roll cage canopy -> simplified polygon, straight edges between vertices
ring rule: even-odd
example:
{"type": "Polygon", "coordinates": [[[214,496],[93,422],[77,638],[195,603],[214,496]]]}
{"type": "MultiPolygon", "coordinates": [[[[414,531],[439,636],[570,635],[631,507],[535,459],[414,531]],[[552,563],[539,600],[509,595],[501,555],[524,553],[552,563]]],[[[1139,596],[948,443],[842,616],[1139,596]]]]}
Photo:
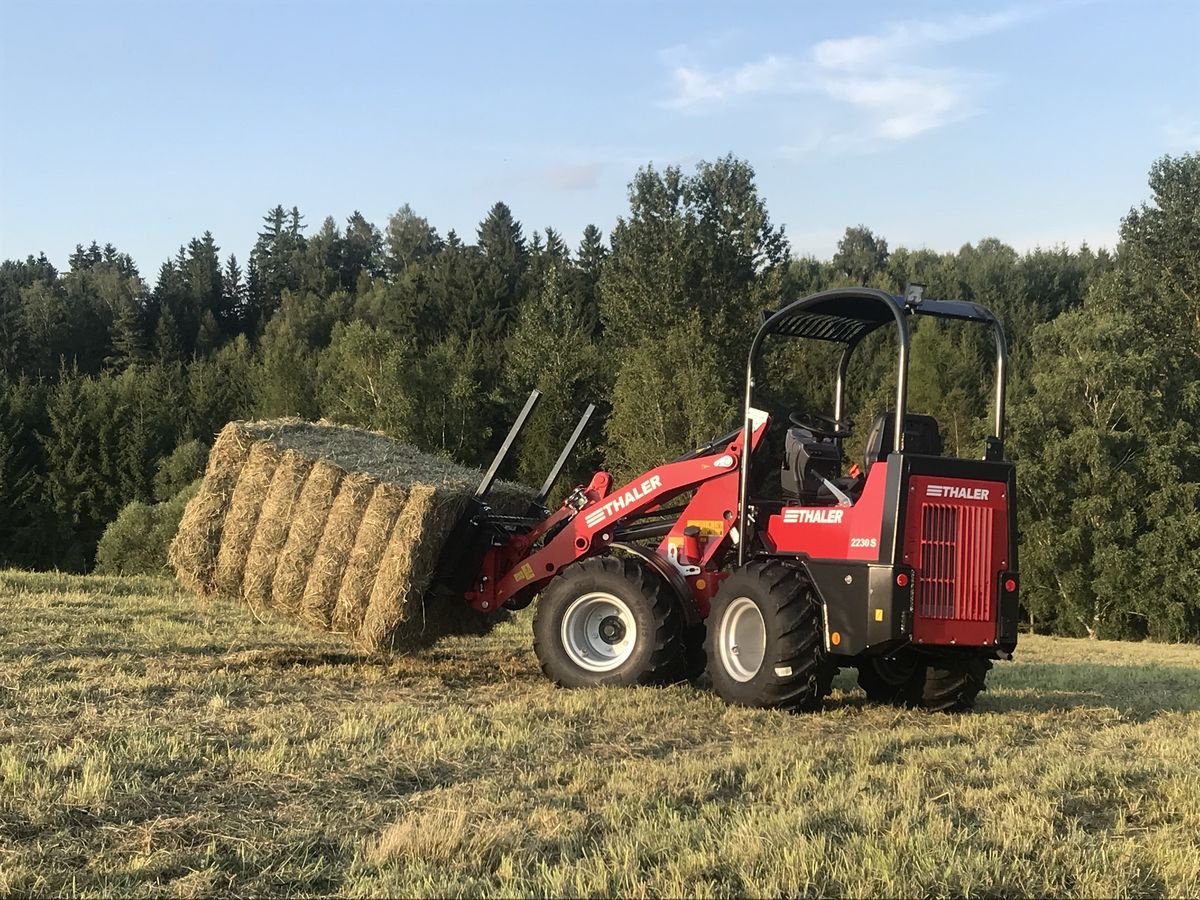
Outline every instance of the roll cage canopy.
{"type": "MultiPolygon", "coordinates": [[[[746,375],[743,446],[751,447],[752,419],[756,369],[768,336],[814,339],[842,344],[844,348],[838,366],[834,400],[834,417],[840,430],[843,423],[845,379],[851,357],[860,341],[881,327],[894,323],[898,336],[898,370],[892,452],[903,452],[910,344],[909,318],[916,315],[978,323],[991,327],[996,345],[996,374],[994,400],[994,443],[990,440],[987,458],[1003,457],[1005,392],[1007,369],[1007,345],[1001,324],[992,312],[979,304],[957,300],[928,300],[923,298],[920,286],[913,285],[903,297],[872,288],[845,288],[823,291],[792,302],[777,311],[764,313],[762,323],[752,342],[748,358],[746,375]]],[[[745,514],[749,476],[749,452],[742,458],[741,479],[742,532],[745,533],[745,514]]]]}
{"type": "Polygon", "coordinates": [[[999,442],[1004,440],[1004,394],[1007,364],[1007,347],[1002,327],[993,313],[979,304],[956,300],[927,300],[922,297],[919,289],[910,289],[907,297],[900,297],[880,290],[867,288],[843,288],[821,292],[793,302],[773,313],[764,313],[763,321],[752,342],[747,367],[746,394],[746,415],[752,407],[756,365],[763,351],[766,338],[771,335],[820,340],[842,344],[844,348],[838,369],[834,417],[841,425],[845,375],[851,355],[860,341],[880,327],[894,322],[898,333],[898,370],[894,453],[903,450],[903,423],[906,407],[910,331],[907,318],[916,315],[980,323],[991,327],[996,341],[996,378],[994,436],[999,442]]]}

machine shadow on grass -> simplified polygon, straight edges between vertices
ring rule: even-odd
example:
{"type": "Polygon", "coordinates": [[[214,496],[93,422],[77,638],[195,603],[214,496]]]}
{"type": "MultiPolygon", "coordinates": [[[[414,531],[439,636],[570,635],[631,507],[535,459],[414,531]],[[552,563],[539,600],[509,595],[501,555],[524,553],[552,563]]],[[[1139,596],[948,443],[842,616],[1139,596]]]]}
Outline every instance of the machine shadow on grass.
{"type": "Polygon", "coordinates": [[[1050,712],[1069,709],[1112,709],[1125,717],[1146,721],[1164,713],[1200,711],[1200,670],[1179,666],[1108,666],[1100,664],[1036,662],[994,678],[992,690],[981,696],[979,712],[1006,712],[1017,711],[1050,712]]]}

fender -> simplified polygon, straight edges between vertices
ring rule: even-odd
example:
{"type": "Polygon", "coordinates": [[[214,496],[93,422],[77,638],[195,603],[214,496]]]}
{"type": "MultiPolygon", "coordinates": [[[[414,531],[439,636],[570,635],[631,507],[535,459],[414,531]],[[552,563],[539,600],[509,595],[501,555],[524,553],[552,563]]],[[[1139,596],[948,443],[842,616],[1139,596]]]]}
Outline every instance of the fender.
{"type": "Polygon", "coordinates": [[[660,575],[670,588],[683,611],[686,623],[690,626],[700,625],[703,621],[700,617],[693,599],[693,594],[680,572],[660,555],[637,545],[621,542],[617,542],[610,545],[613,550],[623,551],[644,561],[648,567],[660,575]]]}

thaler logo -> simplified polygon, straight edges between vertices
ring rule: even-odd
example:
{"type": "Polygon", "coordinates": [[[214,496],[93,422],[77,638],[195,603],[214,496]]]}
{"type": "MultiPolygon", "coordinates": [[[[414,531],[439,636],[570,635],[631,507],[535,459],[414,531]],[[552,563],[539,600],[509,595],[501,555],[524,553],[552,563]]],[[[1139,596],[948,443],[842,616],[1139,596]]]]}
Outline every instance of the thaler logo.
{"type": "Polygon", "coordinates": [[[614,497],[595,510],[587,514],[585,518],[586,525],[590,528],[594,528],[603,522],[610,516],[634,504],[653,491],[661,487],[661,478],[653,475],[638,486],[626,491],[623,495],[614,497]]]}
{"type": "Polygon", "coordinates": [[[839,509],[822,509],[784,508],[783,513],[783,523],[788,524],[840,524],[843,519],[844,511],[839,509]]]}
{"type": "Polygon", "coordinates": [[[969,488],[945,485],[929,484],[926,490],[926,495],[932,497],[941,497],[953,499],[962,499],[987,501],[989,496],[989,490],[980,488],[969,488]]]}

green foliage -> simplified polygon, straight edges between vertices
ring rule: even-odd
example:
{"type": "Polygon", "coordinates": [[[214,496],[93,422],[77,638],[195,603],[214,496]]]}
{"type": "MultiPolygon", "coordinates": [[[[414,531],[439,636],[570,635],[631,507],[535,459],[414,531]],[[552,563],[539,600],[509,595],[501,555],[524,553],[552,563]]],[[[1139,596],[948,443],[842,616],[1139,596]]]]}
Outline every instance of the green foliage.
{"type": "Polygon", "coordinates": [[[170,499],[200,478],[204,474],[210,447],[206,444],[195,439],[182,442],[167,456],[160,459],[157,465],[153,481],[153,496],[156,501],[163,502],[170,499]]]}
{"type": "Polygon", "coordinates": [[[886,240],[877,236],[866,226],[861,225],[856,227],[849,227],[840,241],[832,262],[832,267],[839,275],[850,283],[864,286],[872,283],[885,269],[888,259],[888,245],[886,240]]]}
{"type": "MultiPolygon", "coordinates": [[[[587,404],[599,401],[603,395],[604,369],[599,349],[591,342],[594,322],[586,295],[579,284],[572,290],[562,258],[553,263],[524,305],[511,341],[506,376],[516,399],[533,387],[543,391],[543,399],[523,436],[517,475],[522,482],[538,486],[545,478],[587,404]]],[[[573,468],[565,472],[561,484],[569,487],[585,479],[586,464],[594,461],[594,448],[584,441],[576,450],[573,468]]]]}
{"type": "Polygon", "coordinates": [[[1092,635],[1134,634],[1174,640],[1200,637],[1200,600],[1194,588],[1200,577],[1200,346],[1200,219],[1200,154],[1159,161],[1150,174],[1154,201],[1132,212],[1122,225],[1122,248],[1113,268],[1093,282],[1081,309],[1065,312],[1035,332],[1032,391],[1016,417],[1026,505],[1023,559],[1029,607],[1061,629],[1082,629],[1092,635]]]}
{"type": "Polygon", "coordinates": [[[617,376],[612,399],[612,411],[607,424],[607,465],[623,479],[630,478],[736,428],[739,418],[735,403],[713,387],[720,383],[724,362],[712,341],[705,334],[698,315],[693,313],[655,338],[647,338],[627,352],[617,376]]]}
{"type": "Polygon", "coordinates": [[[95,570],[98,574],[113,575],[163,575],[168,573],[167,550],[177,531],[185,506],[198,490],[201,483],[197,480],[183,488],[167,500],[150,504],[135,500],[123,507],[115,519],[106,528],[97,548],[95,570]]]}

